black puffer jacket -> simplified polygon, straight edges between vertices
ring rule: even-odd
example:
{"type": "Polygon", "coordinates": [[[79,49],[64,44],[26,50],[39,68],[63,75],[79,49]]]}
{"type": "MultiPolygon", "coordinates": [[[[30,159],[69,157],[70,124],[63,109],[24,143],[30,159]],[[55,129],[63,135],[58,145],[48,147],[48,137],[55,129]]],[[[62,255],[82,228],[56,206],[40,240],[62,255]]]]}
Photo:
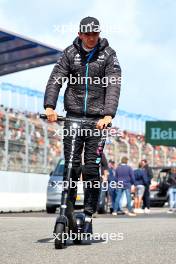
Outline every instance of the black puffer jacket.
{"type": "Polygon", "coordinates": [[[88,53],[84,51],[81,44],[81,40],[77,37],[71,46],[66,48],[54,67],[47,84],[44,99],[44,108],[49,107],[55,109],[60,89],[63,83],[62,77],[66,77],[69,79],[67,85],[64,97],[64,107],[68,114],[69,113],[78,114],[88,116],[102,116],[109,115],[113,117],[115,116],[118,105],[120,93],[120,85],[121,69],[118,62],[115,51],[110,47],[106,39],[100,39],[95,52],[89,62],[86,61],[88,53]],[[72,82],[70,77],[76,77],[76,82],[75,84],[72,78],[72,82]],[[86,85],[86,75],[88,77],[86,85]]]}
{"type": "Polygon", "coordinates": [[[173,173],[169,175],[168,182],[169,187],[176,188],[176,174],[174,173],[173,173]]]}

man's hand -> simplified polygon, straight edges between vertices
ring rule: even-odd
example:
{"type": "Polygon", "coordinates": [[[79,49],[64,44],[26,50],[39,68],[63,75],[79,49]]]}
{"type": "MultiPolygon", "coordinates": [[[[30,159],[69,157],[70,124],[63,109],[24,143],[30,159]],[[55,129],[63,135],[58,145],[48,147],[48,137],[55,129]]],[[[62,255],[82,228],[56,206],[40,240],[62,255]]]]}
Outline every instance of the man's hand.
{"type": "Polygon", "coordinates": [[[49,122],[53,122],[57,121],[57,113],[51,108],[46,108],[45,113],[47,117],[47,119],[49,122]]]}
{"type": "Polygon", "coordinates": [[[99,120],[96,126],[97,130],[98,129],[108,128],[107,127],[110,122],[111,124],[112,118],[111,116],[105,116],[104,118],[99,120]]]}

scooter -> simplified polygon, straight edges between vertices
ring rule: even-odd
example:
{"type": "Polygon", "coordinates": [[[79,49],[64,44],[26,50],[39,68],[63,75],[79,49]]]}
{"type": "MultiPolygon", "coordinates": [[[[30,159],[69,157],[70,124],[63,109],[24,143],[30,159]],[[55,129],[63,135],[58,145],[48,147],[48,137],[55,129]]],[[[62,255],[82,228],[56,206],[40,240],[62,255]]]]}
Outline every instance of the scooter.
{"type": "MultiPolygon", "coordinates": [[[[62,191],[60,211],[55,223],[53,235],[54,235],[55,249],[62,249],[66,247],[66,242],[68,239],[71,233],[75,235],[73,240],[74,244],[81,244],[83,237],[82,235],[84,231],[85,222],[86,218],[84,212],[74,212],[74,210],[72,204],[68,199],[69,189],[70,191],[69,181],[70,183],[71,174],[73,163],[73,158],[75,147],[76,134],[75,132],[72,138],[72,146],[69,160],[68,165],[67,173],[65,179],[68,183],[68,184],[64,185],[62,191]]],[[[71,125],[74,129],[76,129],[80,127],[81,123],[88,123],[95,127],[97,122],[88,120],[84,120],[59,116],[57,116],[57,121],[69,121],[71,125]]],[[[103,132],[103,135],[98,145],[97,151],[97,155],[101,158],[101,154],[105,145],[106,137],[103,132]]],[[[46,119],[48,118],[45,114],[41,114],[39,118],[46,119]]],[[[111,124],[107,126],[110,128],[111,124]]]]}

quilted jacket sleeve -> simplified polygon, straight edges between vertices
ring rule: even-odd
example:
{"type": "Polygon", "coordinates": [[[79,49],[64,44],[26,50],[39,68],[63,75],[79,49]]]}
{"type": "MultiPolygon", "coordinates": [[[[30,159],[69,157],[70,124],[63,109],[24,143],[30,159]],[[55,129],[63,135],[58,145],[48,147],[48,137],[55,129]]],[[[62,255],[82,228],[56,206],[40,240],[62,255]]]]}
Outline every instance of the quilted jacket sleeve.
{"type": "Polygon", "coordinates": [[[108,58],[105,70],[105,77],[106,77],[108,81],[107,83],[105,101],[105,105],[103,113],[106,116],[110,116],[114,117],[116,113],[118,105],[120,95],[121,81],[121,70],[115,51],[113,51],[108,58]]]}
{"type": "Polygon", "coordinates": [[[68,77],[70,67],[69,64],[69,60],[67,54],[67,48],[59,58],[52,71],[47,84],[44,97],[44,108],[50,107],[54,109],[56,108],[57,101],[60,90],[64,82],[64,79],[66,82],[66,78],[64,77],[68,77]]]}

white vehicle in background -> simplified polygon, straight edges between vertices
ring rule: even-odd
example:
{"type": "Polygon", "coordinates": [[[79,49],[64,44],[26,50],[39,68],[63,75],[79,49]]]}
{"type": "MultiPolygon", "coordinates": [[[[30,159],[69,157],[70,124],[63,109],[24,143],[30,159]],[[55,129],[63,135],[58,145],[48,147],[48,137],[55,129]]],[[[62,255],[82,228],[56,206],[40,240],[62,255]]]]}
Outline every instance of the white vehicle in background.
{"type": "MultiPolygon", "coordinates": [[[[47,188],[46,212],[50,214],[56,212],[56,209],[60,207],[61,201],[61,196],[63,187],[63,183],[64,167],[65,162],[63,158],[61,158],[58,163],[54,171],[51,172],[50,175],[47,188]]],[[[109,208],[108,199],[108,194],[107,189],[102,188],[101,186],[97,210],[98,213],[107,213],[109,208]]],[[[83,183],[81,180],[77,182],[77,194],[75,206],[77,208],[83,208],[84,204],[84,196],[83,183]]]]}
{"type": "MultiPolygon", "coordinates": [[[[47,190],[47,194],[46,209],[47,213],[55,213],[57,208],[60,206],[61,202],[61,196],[63,187],[63,183],[64,165],[64,160],[65,159],[61,158],[58,163],[55,169],[55,170],[50,173],[50,177],[48,183],[47,190]]],[[[77,191],[76,204],[75,202],[76,207],[83,207],[84,203],[84,199],[83,184],[81,181],[78,181],[77,186],[77,191]]]]}

